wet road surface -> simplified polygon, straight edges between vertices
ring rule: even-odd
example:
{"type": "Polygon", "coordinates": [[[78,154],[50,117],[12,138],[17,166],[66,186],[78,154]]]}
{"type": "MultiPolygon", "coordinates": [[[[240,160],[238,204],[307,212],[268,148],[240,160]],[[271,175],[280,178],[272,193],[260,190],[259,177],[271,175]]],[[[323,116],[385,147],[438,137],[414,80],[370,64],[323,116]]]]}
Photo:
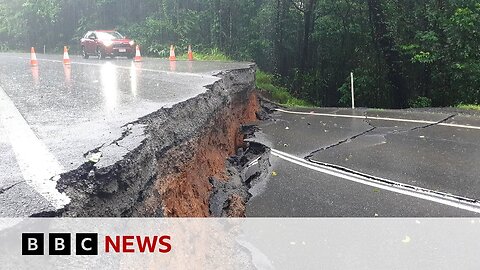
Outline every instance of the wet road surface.
{"type": "MultiPolygon", "coordinates": [[[[193,62],[180,61],[172,63],[164,60],[144,58],[144,62],[136,63],[126,59],[84,60],[77,56],[72,56],[72,65],[67,67],[62,64],[61,55],[38,55],[39,67],[30,67],[28,54],[0,54],[0,146],[0,216],[26,216],[39,212],[53,210],[68,203],[68,199],[55,190],[55,176],[59,174],[76,168],[85,162],[89,151],[118,139],[128,128],[129,123],[158,110],[192,98],[206,91],[205,86],[211,84],[217,80],[213,75],[225,70],[249,67],[249,63],[193,62]]],[[[100,165],[107,166],[117,161],[130,150],[135,148],[142,141],[143,129],[136,126],[136,130],[128,130],[135,136],[129,136],[129,140],[109,148],[103,154],[100,165]]]]}
{"type": "MultiPolygon", "coordinates": [[[[428,217],[478,215],[478,203],[464,203],[463,199],[480,200],[480,147],[480,117],[443,112],[436,113],[374,110],[318,109],[313,114],[308,110],[291,113],[276,111],[274,120],[261,123],[262,132],[258,133],[256,139],[272,147],[272,170],[276,173],[267,180],[265,189],[250,201],[247,210],[248,216],[379,217],[423,216],[428,217]],[[393,186],[380,182],[384,180],[395,182],[393,186]],[[409,186],[420,190],[409,190],[409,186]],[[350,175],[344,169],[351,170],[350,175]]],[[[248,67],[248,63],[176,62],[148,58],[138,64],[125,59],[104,60],[73,58],[71,67],[64,67],[60,56],[39,55],[39,67],[31,68],[28,54],[0,54],[0,167],[0,216],[25,216],[58,208],[69,201],[54,188],[56,175],[76,168],[87,160],[89,151],[118,139],[127,130],[134,135],[105,149],[99,165],[106,166],[115,162],[142,142],[143,128],[137,125],[130,131],[128,124],[163,107],[168,107],[203,93],[217,78],[212,75],[224,70],[248,67]]]]}
{"type": "Polygon", "coordinates": [[[450,113],[437,113],[398,111],[332,109],[317,109],[314,113],[310,110],[290,111],[275,111],[273,120],[260,123],[261,132],[257,133],[255,140],[265,144],[273,149],[273,174],[268,179],[264,192],[252,199],[247,208],[247,216],[370,217],[378,216],[395,217],[435,217],[478,216],[480,205],[475,200],[480,200],[480,117],[450,113]]]}

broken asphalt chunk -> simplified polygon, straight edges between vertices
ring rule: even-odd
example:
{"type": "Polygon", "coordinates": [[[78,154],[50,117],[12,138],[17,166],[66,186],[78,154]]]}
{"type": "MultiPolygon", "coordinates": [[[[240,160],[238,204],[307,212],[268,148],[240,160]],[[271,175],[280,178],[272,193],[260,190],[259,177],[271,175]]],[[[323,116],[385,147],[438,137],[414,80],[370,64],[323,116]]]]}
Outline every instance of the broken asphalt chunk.
{"type": "Polygon", "coordinates": [[[100,151],[95,153],[91,153],[87,156],[87,160],[90,162],[94,163],[98,163],[100,160],[102,156],[102,152],[100,151]]]}

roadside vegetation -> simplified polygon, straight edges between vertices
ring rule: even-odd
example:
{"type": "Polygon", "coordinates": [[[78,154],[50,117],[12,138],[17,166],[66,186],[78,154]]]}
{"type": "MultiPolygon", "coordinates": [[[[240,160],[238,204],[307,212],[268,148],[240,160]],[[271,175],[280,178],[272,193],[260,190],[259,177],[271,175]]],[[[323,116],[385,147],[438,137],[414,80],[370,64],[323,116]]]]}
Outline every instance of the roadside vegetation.
{"type": "Polygon", "coordinates": [[[457,105],[457,108],[468,110],[473,110],[480,111],[480,105],[470,104],[461,104],[457,105]]]}
{"type": "MultiPolygon", "coordinates": [[[[218,48],[215,48],[213,49],[204,50],[203,52],[199,52],[195,51],[193,55],[194,55],[194,59],[197,61],[218,61],[227,62],[234,61],[224,53],[219,50],[218,48]]],[[[188,53],[184,52],[177,57],[178,60],[187,60],[188,58],[188,53]]]]}
{"type": "Polygon", "coordinates": [[[0,50],[13,50],[28,51],[32,45],[41,51],[45,45],[48,52],[62,52],[63,45],[70,45],[72,52],[78,51],[78,40],[90,29],[116,29],[139,43],[145,56],[168,57],[170,45],[175,44],[180,59],[186,59],[186,48],[191,43],[197,60],[244,60],[256,62],[263,71],[274,74],[269,83],[264,82],[263,87],[284,103],[308,103],[318,106],[348,106],[350,102],[350,71],[355,74],[356,104],[361,107],[390,108],[455,106],[459,104],[480,104],[480,3],[476,0],[424,0],[420,1],[376,0],[353,1],[349,0],[188,0],[90,0],[78,1],[56,0],[0,0],[0,50]]]}
{"type": "Polygon", "coordinates": [[[287,88],[283,87],[279,85],[275,81],[274,75],[264,72],[260,70],[257,70],[256,75],[256,87],[268,98],[272,101],[288,107],[313,107],[313,105],[306,101],[293,97],[287,88]]]}

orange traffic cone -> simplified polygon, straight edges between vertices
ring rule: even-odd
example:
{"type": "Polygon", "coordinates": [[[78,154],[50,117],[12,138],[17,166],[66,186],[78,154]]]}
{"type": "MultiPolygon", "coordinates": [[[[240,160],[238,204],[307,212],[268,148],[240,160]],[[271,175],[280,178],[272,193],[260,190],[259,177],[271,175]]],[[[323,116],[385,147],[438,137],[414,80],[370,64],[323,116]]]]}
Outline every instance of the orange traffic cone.
{"type": "Polygon", "coordinates": [[[170,61],[176,61],[175,50],[174,46],[172,45],[171,44],[170,55],[170,61]]]}
{"type": "Polygon", "coordinates": [[[140,49],[138,44],[136,47],[136,54],[134,58],[134,62],[141,62],[142,60],[140,49]]]}
{"type": "Polygon", "coordinates": [[[175,72],[176,70],[176,64],[177,66],[176,61],[171,61],[169,62],[170,64],[170,71],[175,72]]]}
{"type": "Polygon", "coordinates": [[[70,65],[71,63],[70,58],[68,52],[67,46],[64,46],[64,52],[63,61],[64,65],[70,65]]]}
{"type": "Polygon", "coordinates": [[[33,46],[31,49],[31,65],[33,66],[37,66],[38,64],[37,58],[36,56],[35,49],[33,46]]]}
{"type": "Polygon", "coordinates": [[[191,45],[189,45],[188,48],[188,59],[189,61],[193,61],[194,60],[193,58],[193,54],[191,45]]]}

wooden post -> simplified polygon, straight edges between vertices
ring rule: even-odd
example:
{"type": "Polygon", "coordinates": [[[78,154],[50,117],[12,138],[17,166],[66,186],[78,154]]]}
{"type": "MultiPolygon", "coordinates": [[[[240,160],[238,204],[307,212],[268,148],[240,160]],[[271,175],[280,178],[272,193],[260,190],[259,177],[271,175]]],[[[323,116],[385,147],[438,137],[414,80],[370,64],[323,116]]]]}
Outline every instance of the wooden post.
{"type": "Polygon", "coordinates": [[[354,88],[354,75],[352,71],[351,74],[351,93],[352,105],[352,109],[355,109],[355,103],[354,88]]]}

